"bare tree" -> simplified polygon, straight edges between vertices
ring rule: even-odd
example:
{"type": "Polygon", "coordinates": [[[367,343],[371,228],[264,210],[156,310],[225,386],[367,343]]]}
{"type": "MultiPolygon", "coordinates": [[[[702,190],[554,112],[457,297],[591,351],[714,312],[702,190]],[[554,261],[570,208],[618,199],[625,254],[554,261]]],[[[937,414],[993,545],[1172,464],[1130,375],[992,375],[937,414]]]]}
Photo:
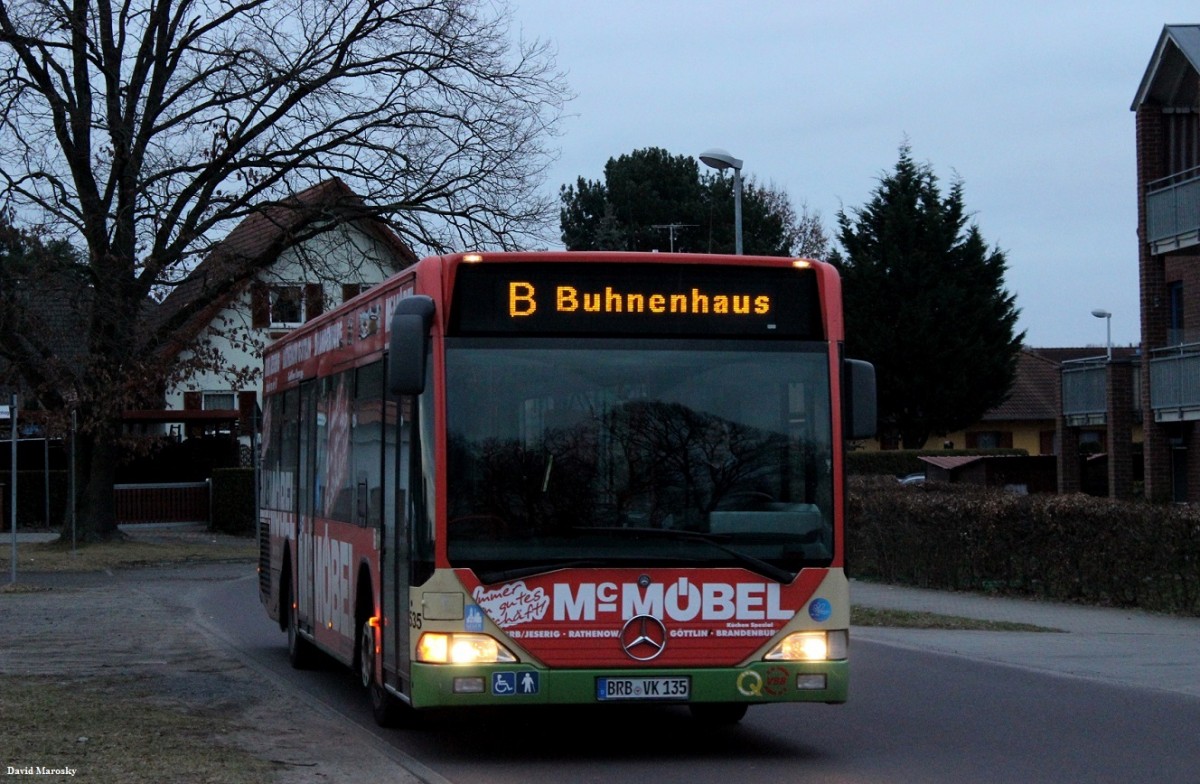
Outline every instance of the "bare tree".
{"type": "MultiPolygon", "coordinates": [[[[87,344],[82,363],[62,363],[42,338],[35,309],[17,316],[14,277],[0,273],[0,307],[13,306],[0,342],[0,355],[37,383],[48,408],[71,401],[84,415],[91,469],[85,514],[100,535],[112,534],[110,445],[120,413],[162,369],[146,364],[174,339],[169,328],[150,330],[139,317],[153,291],[181,282],[218,237],[253,212],[263,210],[287,223],[286,243],[296,243],[346,221],[385,216],[410,245],[425,250],[472,247],[516,247],[541,238],[551,225],[554,204],[539,192],[567,89],[546,44],[512,39],[505,6],[486,0],[128,0],[118,5],[106,0],[0,0],[0,203],[16,226],[36,227],[44,235],[69,239],[87,252],[79,266],[91,303],[79,341],[87,344]],[[313,202],[288,198],[334,177],[360,198],[313,202]]],[[[192,300],[197,310],[254,275],[251,260],[230,258],[192,300]]],[[[25,269],[26,295],[39,287],[25,269]]]]}
{"type": "Polygon", "coordinates": [[[830,240],[824,229],[819,211],[810,211],[808,206],[805,202],[801,207],[800,213],[791,224],[794,228],[794,251],[798,255],[821,260],[827,259],[830,252],[830,240]]]}

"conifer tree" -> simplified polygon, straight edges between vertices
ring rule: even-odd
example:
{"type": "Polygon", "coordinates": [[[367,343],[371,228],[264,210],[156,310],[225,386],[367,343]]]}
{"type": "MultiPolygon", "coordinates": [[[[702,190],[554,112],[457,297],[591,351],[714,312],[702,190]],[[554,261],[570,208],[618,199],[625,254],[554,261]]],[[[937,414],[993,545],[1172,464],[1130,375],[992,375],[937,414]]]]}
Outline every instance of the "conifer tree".
{"type": "Polygon", "coordinates": [[[898,437],[904,448],[922,448],[931,435],[951,432],[979,421],[982,415],[1008,398],[1024,333],[1015,334],[1018,312],[1014,297],[1003,288],[1007,261],[1004,252],[987,246],[977,225],[967,220],[962,181],[955,180],[944,197],[931,167],[914,163],[909,145],[903,145],[893,173],[882,178],[869,203],[851,213],[838,212],[839,240],[844,252],[835,251],[832,260],[842,272],[848,354],[873,362],[877,371],[880,432],[898,437]]]}
{"type": "MultiPolygon", "coordinates": [[[[701,171],[695,157],[671,154],[661,148],[645,148],[610,159],[605,166],[603,182],[578,178],[576,184],[561,187],[560,223],[563,243],[568,250],[677,251],[708,253],[732,253],[734,249],[734,193],[732,177],[701,171]]],[[[805,208],[798,215],[786,194],[748,178],[743,187],[743,242],[746,255],[797,255],[824,258],[829,244],[818,215],[810,215],[805,208]]]]}

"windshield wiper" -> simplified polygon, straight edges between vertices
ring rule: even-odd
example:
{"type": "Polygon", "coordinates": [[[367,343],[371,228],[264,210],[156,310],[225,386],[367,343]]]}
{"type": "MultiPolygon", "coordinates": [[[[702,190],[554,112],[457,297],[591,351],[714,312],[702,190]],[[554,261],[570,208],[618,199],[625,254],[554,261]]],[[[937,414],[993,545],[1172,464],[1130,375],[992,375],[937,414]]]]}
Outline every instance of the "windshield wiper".
{"type": "Polygon", "coordinates": [[[612,565],[597,559],[578,559],[520,567],[510,569],[475,573],[482,584],[487,585],[534,576],[568,568],[586,568],[612,565]]]}
{"type": "Polygon", "coordinates": [[[725,535],[706,534],[702,532],[674,529],[606,526],[608,527],[581,527],[573,530],[657,536],[672,539],[702,542],[718,549],[735,558],[738,562],[752,571],[782,584],[789,584],[796,578],[796,573],[775,565],[722,543],[721,539],[729,537],[725,535]]]}

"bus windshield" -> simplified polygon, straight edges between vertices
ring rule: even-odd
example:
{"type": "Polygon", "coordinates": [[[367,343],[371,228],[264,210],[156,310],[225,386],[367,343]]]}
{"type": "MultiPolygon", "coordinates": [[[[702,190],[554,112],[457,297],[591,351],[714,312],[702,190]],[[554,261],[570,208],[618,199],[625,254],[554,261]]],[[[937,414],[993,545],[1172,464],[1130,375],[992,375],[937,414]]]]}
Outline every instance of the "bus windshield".
{"type": "Polygon", "coordinates": [[[833,555],[831,414],[828,347],[816,342],[783,341],[509,338],[447,338],[448,515],[447,546],[452,566],[472,568],[484,583],[565,567],[740,566],[784,582],[802,567],[828,565],[833,555]]]}

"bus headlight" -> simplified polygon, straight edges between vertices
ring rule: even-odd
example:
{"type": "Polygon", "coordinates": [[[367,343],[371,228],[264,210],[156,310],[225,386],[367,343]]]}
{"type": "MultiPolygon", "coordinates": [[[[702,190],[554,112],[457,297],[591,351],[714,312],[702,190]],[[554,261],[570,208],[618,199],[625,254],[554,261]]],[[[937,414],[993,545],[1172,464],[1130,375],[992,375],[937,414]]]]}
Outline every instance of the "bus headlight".
{"type": "Polygon", "coordinates": [[[518,661],[514,655],[488,635],[464,633],[424,633],[418,641],[416,656],[418,662],[440,664],[466,664],[511,663],[518,661]]]}
{"type": "Polygon", "coordinates": [[[846,659],[848,652],[848,632],[844,630],[799,632],[788,635],[763,658],[768,661],[825,661],[846,659]]]}

